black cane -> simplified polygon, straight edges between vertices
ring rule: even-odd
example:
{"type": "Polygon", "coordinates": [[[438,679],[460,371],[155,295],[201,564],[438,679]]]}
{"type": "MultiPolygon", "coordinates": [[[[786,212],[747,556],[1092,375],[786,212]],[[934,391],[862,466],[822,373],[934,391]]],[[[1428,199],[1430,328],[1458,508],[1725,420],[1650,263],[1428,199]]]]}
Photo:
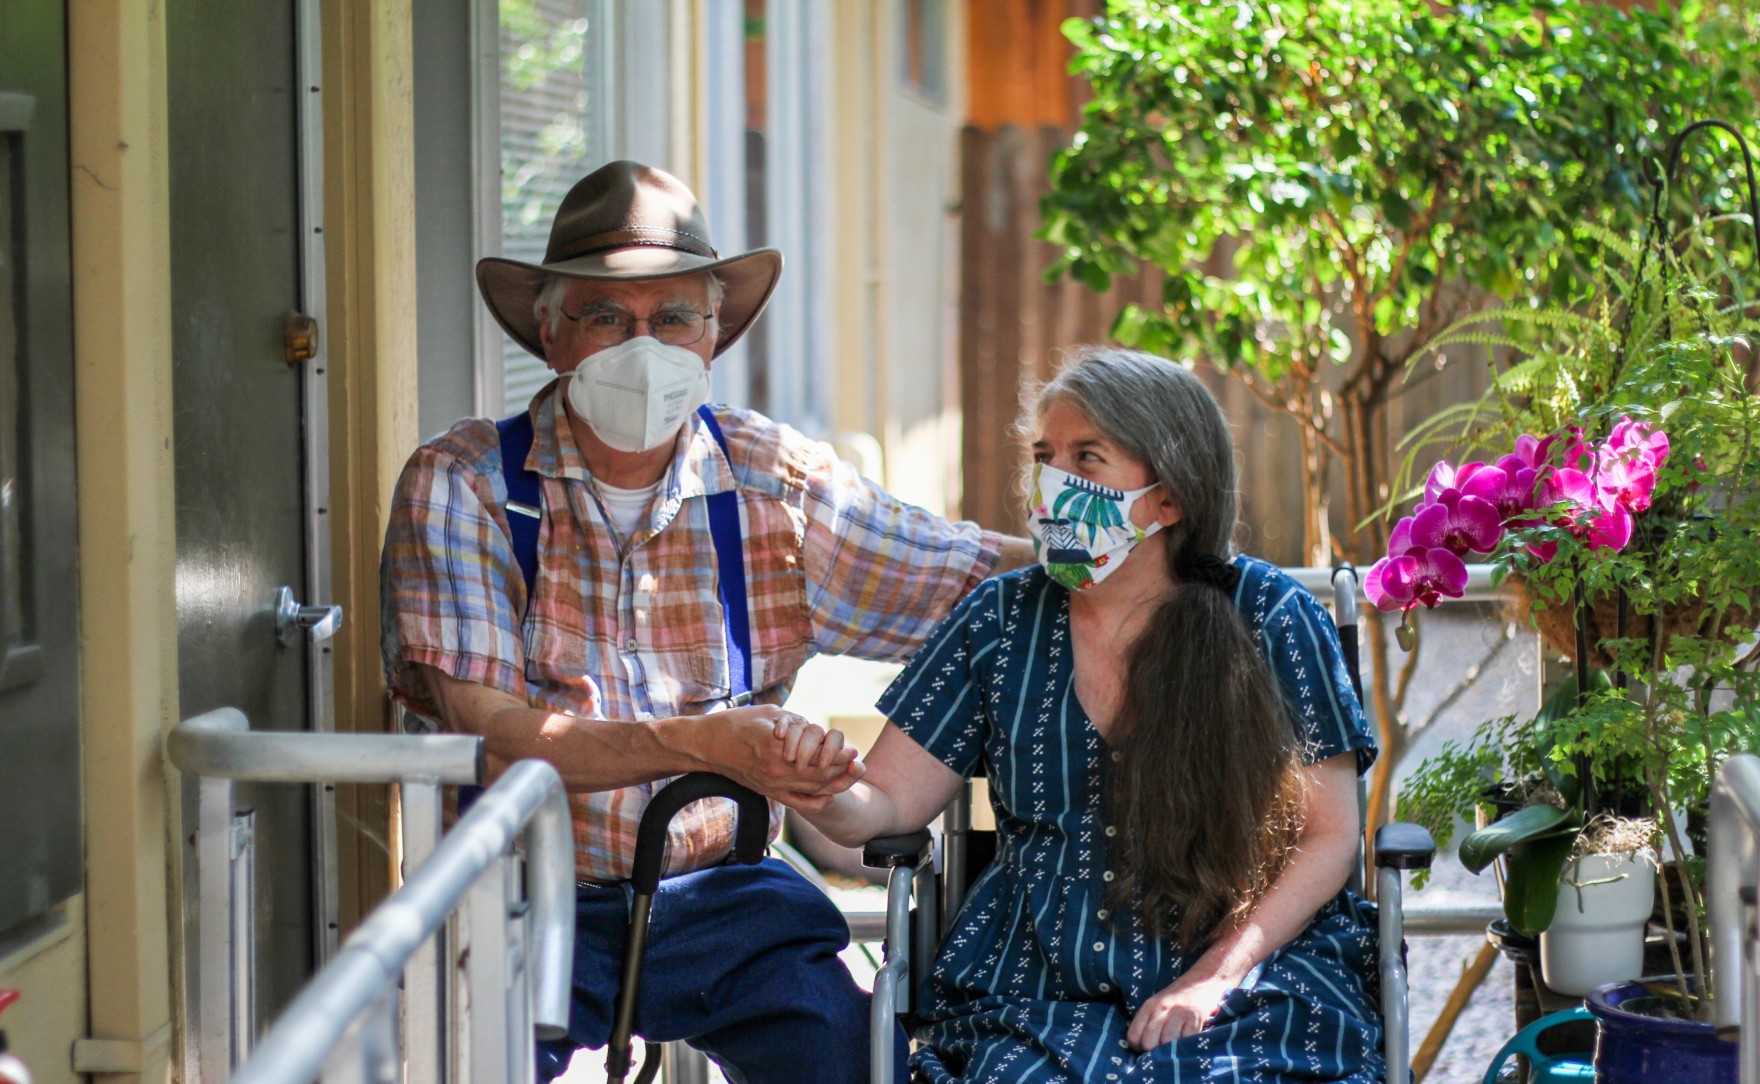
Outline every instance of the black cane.
{"type": "MultiPolygon", "coordinates": [[[[764,857],[769,831],[769,806],[763,796],[721,775],[699,772],[680,776],[652,797],[644,812],[638,830],[632,877],[633,901],[621,983],[606,1060],[608,1084],[622,1084],[633,1062],[631,1037],[652,898],[660,882],[668,827],[674,816],[686,806],[707,798],[730,798],[738,804],[738,820],[733,860],[743,864],[755,864],[764,857]]],[[[659,1045],[648,1041],[642,1068],[635,1084],[650,1084],[659,1068],[659,1045]]]]}

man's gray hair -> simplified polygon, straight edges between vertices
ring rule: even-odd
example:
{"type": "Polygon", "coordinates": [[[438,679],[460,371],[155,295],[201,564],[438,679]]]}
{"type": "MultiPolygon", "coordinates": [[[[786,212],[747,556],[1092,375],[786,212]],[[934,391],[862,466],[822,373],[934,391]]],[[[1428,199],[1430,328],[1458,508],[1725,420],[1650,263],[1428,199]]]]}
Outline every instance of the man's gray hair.
{"type": "MultiPolygon", "coordinates": [[[[1078,408],[1096,427],[1138,461],[1148,466],[1155,480],[1163,484],[1182,511],[1182,521],[1175,529],[1179,542],[1189,536],[1198,553],[1229,558],[1238,512],[1238,475],[1230,427],[1217,401],[1196,375],[1183,366],[1159,357],[1115,347],[1090,346],[1077,349],[1038,396],[1036,411],[1041,415],[1054,401],[1064,401],[1078,408]]],[[[1170,559],[1180,546],[1168,545],[1170,559]]]]}
{"type": "MultiPolygon", "coordinates": [[[[562,314],[562,306],[571,285],[577,280],[569,276],[552,274],[544,279],[535,298],[533,310],[535,319],[541,322],[548,320],[552,337],[559,331],[562,314]]],[[[705,272],[707,300],[712,312],[720,304],[725,295],[725,285],[718,275],[712,272],[705,272]]]]}

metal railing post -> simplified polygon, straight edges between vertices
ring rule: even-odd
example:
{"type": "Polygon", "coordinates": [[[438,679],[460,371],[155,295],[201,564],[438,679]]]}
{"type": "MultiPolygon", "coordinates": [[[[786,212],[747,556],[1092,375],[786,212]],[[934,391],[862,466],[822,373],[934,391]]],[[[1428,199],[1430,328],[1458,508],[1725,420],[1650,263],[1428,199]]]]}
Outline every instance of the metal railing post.
{"type": "Polygon", "coordinates": [[[428,862],[364,920],[326,967],[301,991],[233,1079],[233,1084],[308,1084],[323,1068],[328,1053],[341,1043],[354,1020],[394,986],[404,968],[480,879],[501,887],[505,899],[506,854],[518,836],[530,863],[527,880],[531,908],[529,950],[533,963],[533,1025],[525,1034],[498,1036],[504,1065],[511,1062],[508,1051],[517,1050],[530,1065],[534,1039],[561,1037],[567,1029],[574,932],[573,843],[565,793],[553,766],[539,761],[522,761],[509,768],[447,835],[428,862]]]}
{"type": "Polygon", "coordinates": [[[234,811],[228,838],[230,922],[230,995],[232,1007],[232,1063],[235,1068],[249,1057],[256,1029],[255,988],[256,931],[254,809],[234,811]]]}
{"type": "Polygon", "coordinates": [[[509,982],[505,936],[507,905],[507,877],[504,861],[499,861],[471,887],[464,902],[464,923],[468,929],[461,967],[465,994],[463,1013],[467,1041],[466,1084],[479,1084],[506,1079],[510,1076],[509,1053],[502,1039],[508,1032],[508,994],[509,982]]]}
{"type": "Polygon", "coordinates": [[[535,973],[529,923],[530,906],[523,897],[524,875],[523,860],[517,851],[506,855],[503,863],[507,876],[507,907],[504,913],[507,976],[508,1030],[502,1044],[509,1062],[509,1071],[505,1079],[512,1084],[536,1084],[534,1029],[533,977],[535,973]]]}
{"type": "MultiPolygon", "coordinates": [[[[405,1054],[408,1060],[407,1078],[411,1081],[430,1081],[436,1084],[452,1078],[445,1071],[445,1036],[448,1028],[447,993],[448,924],[443,924],[411,962],[404,979],[403,1017],[405,1054]]],[[[400,785],[403,858],[403,876],[406,880],[427,861],[438,845],[442,829],[442,801],[437,781],[407,780],[400,785]]]]}
{"type": "MultiPolygon", "coordinates": [[[[194,929],[197,955],[189,993],[193,1002],[191,1020],[200,1063],[204,1071],[219,1075],[236,1068],[243,1058],[236,1048],[233,969],[240,950],[236,921],[227,921],[222,936],[203,937],[194,929]]],[[[197,915],[230,916],[233,888],[232,864],[234,784],[230,779],[203,777],[198,786],[198,818],[194,859],[197,864],[197,915]]],[[[250,945],[248,932],[242,947],[248,952],[250,945]]]]}
{"type": "Polygon", "coordinates": [[[708,1059],[701,1053],[680,1041],[666,1043],[662,1049],[661,1074],[667,1084],[708,1084],[709,1078],[708,1059]]]}
{"type": "MultiPolygon", "coordinates": [[[[246,717],[234,708],[222,708],[182,721],[165,739],[166,756],[178,770],[197,776],[196,830],[191,842],[194,888],[183,923],[191,954],[186,1011],[193,1033],[185,1068],[192,1080],[217,1081],[250,1057],[255,1028],[254,985],[254,851],[247,818],[234,818],[235,780],[293,783],[407,783],[406,807],[412,799],[419,813],[406,825],[410,873],[432,852],[439,834],[439,784],[481,783],[485,765],[481,739],[462,735],[379,735],[250,731],[246,717]]],[[[415,990],[412,1024],[422,1052],[443,1043],[443,946],[436,943],[432,955],[411,969],[415,990]]],[[[565,801],[543,801],[534,816],[548,826],[534,831],[548,838],[560,829],[563,838],[547,845],[572,869],[565,801]]],[[[438,1082],[443,1061],[438,1053],[412,1061],[413,1079],[438,1082]]],[[[568,977],[548,979],[561,994],[565,1022],[568,977]]],[[[566,907],[572,939],[572,886],[566,907]]]]}
{"type": "MultiPolygon", "coordinates": [[[[339,1043],[326,1059],[319,1080],[324,1084],[395,1084],[404,1079],[397,1039],[395,987],[386,990],[370,1009],[354,1021],[339,1043]]],[[[419,1078],[408,1076],[412,1084],[419,1078]]]]}
{"type": "Polygon", "coordinates": [[[1743,1084],[1760,1084],[1760,1027],[1754,1026],[1760,1004],[1755,1000],[1760,981],[1756,976],[1755,893],[1760,877],[1760,756],[1742,755],[1731,757],[1721,768],[1710,798],[1706,901],[1710,927],[1711,969],[1715,978],[1713,1020],[1720,1037],[1740,1040],[1740,1078],[1743,1084]]]}

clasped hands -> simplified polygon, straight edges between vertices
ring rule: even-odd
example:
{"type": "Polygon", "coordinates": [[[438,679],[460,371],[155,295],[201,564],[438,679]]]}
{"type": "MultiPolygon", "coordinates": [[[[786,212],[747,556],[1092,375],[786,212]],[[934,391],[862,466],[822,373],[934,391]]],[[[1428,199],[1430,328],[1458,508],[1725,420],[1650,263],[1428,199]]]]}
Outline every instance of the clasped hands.
{"type": "Polygon", "coordinates": [[[718,732],[714,754],[717,769],[766,796],[798,810],[814,811],[822,808],[860,779],[866,770],[853,746],[848,745],[842,731],[825,728],[785,709],[770,705],[731,709],[705,718],[715,720],[718,732]]]}

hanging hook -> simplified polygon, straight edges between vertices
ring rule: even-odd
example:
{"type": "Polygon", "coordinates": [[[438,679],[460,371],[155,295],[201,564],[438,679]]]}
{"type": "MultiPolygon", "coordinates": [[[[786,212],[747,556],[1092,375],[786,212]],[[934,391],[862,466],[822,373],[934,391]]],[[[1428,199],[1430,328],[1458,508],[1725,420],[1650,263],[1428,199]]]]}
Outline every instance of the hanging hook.
{"type": "MultiPolygon", "coordinates": [[[[1650,216],[1640,242],[1638,263],[1631,281],[1634,293],[1643,282],[1651,247],[1665,236],[1666,218],[1663,209],[1663,195],[1675,181],[1683,154],[1685,141],[1696,132],[1709,128],[1722,130],[1734,138],[1743,158],[1747,184],[1748,202],[1747,211],[1754,240],[1755,260],[1760,265],[1760,199],[1752,153],[1746,139],[1736,127],[1720,119],[1703,119],[1690,124],[1671,139],[1666,156],[1666,164],[1660,175],[1652,171],[1652,161],[1645,159],[1642,170],[1643,179],[1655,189],[1650,216]]],[[[1615,380],[1624,368],[1632,317],[1632,305],[1628,303],[1622,320],[1613,369],[1615,380]]]]}

